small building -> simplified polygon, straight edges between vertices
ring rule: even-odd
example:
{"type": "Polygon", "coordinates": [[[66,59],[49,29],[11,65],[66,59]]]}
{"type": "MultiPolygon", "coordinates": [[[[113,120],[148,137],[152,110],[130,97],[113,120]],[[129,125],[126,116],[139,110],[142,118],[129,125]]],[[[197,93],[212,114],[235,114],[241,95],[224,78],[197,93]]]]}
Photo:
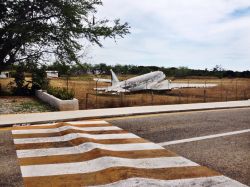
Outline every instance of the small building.
{"type": "Polygon", "coordinates": [[[2,71],[0,75],[0,78],[10,78],[11,76],[10,77],[10,72],[8,71],[2,71]]]}
{"type": "Polygon", "coordinates": [[[48,78],[58,78],[58,71],[46,71],[47,77],[48,78]]]}

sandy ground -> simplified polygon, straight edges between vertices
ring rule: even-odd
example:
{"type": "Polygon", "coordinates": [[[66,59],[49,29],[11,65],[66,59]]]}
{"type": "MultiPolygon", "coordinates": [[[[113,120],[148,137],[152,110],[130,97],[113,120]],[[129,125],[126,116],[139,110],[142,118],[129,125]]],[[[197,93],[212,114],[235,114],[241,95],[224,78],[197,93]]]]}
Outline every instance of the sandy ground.
{"type": "Polygon", "coordinates": [[[56,110],[45,104],[33,97],[26,97],[10,96],[6,97],[2,96],[1,98],[0,96],[0,114],[13,114],[24,113],[43,112],[47,112],[54,111],[56,110]]]}

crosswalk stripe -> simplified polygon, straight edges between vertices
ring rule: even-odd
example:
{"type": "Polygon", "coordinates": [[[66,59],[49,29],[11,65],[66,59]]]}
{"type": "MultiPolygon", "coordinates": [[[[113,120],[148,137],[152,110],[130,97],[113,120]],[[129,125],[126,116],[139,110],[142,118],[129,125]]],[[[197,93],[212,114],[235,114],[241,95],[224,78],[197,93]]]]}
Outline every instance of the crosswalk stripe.
{"type": "Polygon", "coordinates": [[[46,156],[41,157],[37,157],[19,158],[19,162],[21,166],[29,165],[50,164],[61,163],[80,162],[94,159],[99,158],[104,156],[126,158],[136,159],[137,158],[147,158],[168,157],[174,157],[178,156],[174,153],[170,151],[164,149],[148,150],[127,151],[111,151],[103,149],[99,149],[97,148],[85,153],[83,153],[66,155],[46,156]]]}
{"type": "Polygon", "coordinates": [[[82,121],[83,122],[74,122],[69,123],[69,122],[56,123],[44,124],[40,125],[24,126],[16,126],[11,129],[13,130],[17,130],[34,129],[43,129],[58,128],[63,126],[67,126],[84,127],[99,127],[112,126],[112,125],[104,121],[96,121],[91,122],[91,121],[86,122],[82,121]]]}
{"type": "Polygon", "coordinates": [[[197,166],[199,165],[182,157],[167,157],[153,158],[137,159],[133,159],[113,157],[103,157],[95,159],[89,161],[69,163],[52,164],[42,165],[37,165],[21,166],[21,169],[23,177],[45,176],[56,175],[74,174],[85,173],[95,172],[109,168],[123,166],[123,167],[146,168],[163,168],[180,167],[197,166]]]}
{"type": "Polygon", "coordinates": [[[62,136],[52,137],[31,138],[14,139],[14,143],[16,144],[35,143],[55,142],[68,141],[69,141],[73,139],[84,137],[85,138],[102,139],[116,139],[133,138],[137,138],[139,137],[131,133],[115,134],[94,134],[94,135],[86,133],[71,133],[62,136]]]}
{"type": "MultiPolygon", "coordinates": [[[[101,171],[81,174],[59,175],[48,176],[38,177],[24,177],[24,183],[28,186],[44,187],[45,186],[72,186],[77,187],[86,186],[103,185],[113,183],[118,181],[127,179],[135,177],[143,178],[147,178],[159,180],[169,180],[194,178],[203,177],[219,176],[220,174],[205,167],[199,166],[193,166],[189,167],[177,167],[173,168],[147,169],[142,169],[131,167],[132,168],[124,167],[119,167],[109,168],[101,171]]],[[[151,186],[148,184],[144,186],[151,186]]]]}
{"type": "Polygon", "coordinates": [[[55,142],[36,143],[21,144],[17,144],[15,145],[17,150],[32,149],[52,148],[69,147],[76,146],[85,143],[90,142],[102,144],[121,144],[140,143],[144,143],[148,142],[147,140],[140,138],[114,139],[105,139],[99,140],[88,138],[77,138],[69,141],[55,142]]]}
{"type": "Polygon", "coordinates": [[[167,180],[163,180],[144,178],[131,178],[126,180],[122,180],[114,183],[103,185],[98,185],[98,187],[127,187],[125,186],[133,187],[148,186],[149,183],[151,185],[149,186],[166,187],[200,187],[204,186],[221,187],[230,187],[228,186],[235,187],[244,187],[242,186],[248,187],[236,181],[232,181],[230,178],[223,176],[213,176],[211,177],[203,177],[199,178],[183,179],[167,180]]]}
{"type": "Polygon", "coordinates": [[[19,161],[25,187],[47,187],[72,186],[76,187],[85,186],[153,186],[197,186],[209,185],[217,187],[226,186],[231,186],[242,187],[245,185],[226,177],[215,171],[209,169],[187,159],[179,156],[157,144],[152,143],[133,134],[127,132],[104,121],[96,120],[98,121],[86,121],[66,122],[13,128],[12,131],[13,140],[16,147],[16,151],[19,161]]]}
{"type": "Polygon", "coordinates": [[[76,130],[89,131],[99,131],[116,130],[121,130],[121,128],[114,126],[95,127],[85,127],[67,126],[62,126],[57,128],[43,129],[38,129],[20,130],[14,130],[13,129],[12,134],[33,134],[48,133],[52,133],[59,132],[67,130],[76,130]]]}
{"type": "Polygon", "coordinates": [[[77,146],[70,147],[56,148],[33,149],[23,150],[16,150],[18,158],[33,157],[47,156],[58,155],[64,155],[75,154],[84,153],[92,150],[97,148],[102,149],[113,151],[129,151],[146,150],[163,149],[165,149],[160,146],[153,143],[141,143],[121,144],[101,144],[89,142],[88,143],[84,143],[77,146]]]}
{"type": "Polygon", "coordinates": [[[37,133],[39,134],[34,133],[30,134],[13,134],[13,138],[16,139],[33,138],[53,137],[59,137],[64,136],[66,135],[75,133],[76,134],[87,134],[91,135],[102,134],[124,134],[128,133],[127,131],[123,130],[112,130],[94,131],[86,131],[80,130],[71,129],[67,130],[58,132],[50,133],[37,133]]]}

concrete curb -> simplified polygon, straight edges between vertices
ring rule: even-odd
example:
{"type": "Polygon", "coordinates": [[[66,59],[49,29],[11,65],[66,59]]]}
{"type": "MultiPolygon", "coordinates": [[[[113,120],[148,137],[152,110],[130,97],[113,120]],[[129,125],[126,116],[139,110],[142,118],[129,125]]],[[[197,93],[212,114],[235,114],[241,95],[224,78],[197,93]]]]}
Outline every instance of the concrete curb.
{"type": "Polygon", "coordinates": [[[37,90],[36,92],[36,96],[41,100],[46,103],[47,103],[53,107],[59,109],[60,111],[64,111],[79,110],[79,104],[78,100],[74,98],[75,99],[69,100],[62,100],[41,90],[37,90]]]}
{"type": "Polygon", "coordinates": [[[237,108],[243,108],[250,107],[250,103],[249,99],[244,101],[217,102],[211,103],[201,103],[189,104],[167,105],[150,106],[136,107],[112,108],[106,109],[82,110],[74,111],[56,112],[38,113],[22,114],[18,114],[0,115],[0,127],[11,126],[17,124],[34,124],[64,121],[70,121],[87,119],[102,118],[115,117],[128,116],[148,114],[164,113],[183,112],[191,111],[210,110],[222,109],[237,108]]]}

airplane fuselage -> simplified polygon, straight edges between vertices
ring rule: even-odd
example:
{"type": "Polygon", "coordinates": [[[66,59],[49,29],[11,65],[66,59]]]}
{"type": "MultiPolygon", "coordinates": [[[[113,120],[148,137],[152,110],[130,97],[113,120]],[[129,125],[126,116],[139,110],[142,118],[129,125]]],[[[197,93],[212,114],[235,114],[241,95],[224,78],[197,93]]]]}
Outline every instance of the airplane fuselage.
{"type": "Polygon", "coordinates": [[[160,71],[156,71],[142,75],[122,81],[119,81],[119,80],[113,71],[111,69],[111,80],[107,79],[96,79],[96,81],[104,82],[108,82],[112,84],[111,86],[107,87],[100,88],[96,88],[97,91],[112,92],[118,93],[121,92],[129,92],[145,90],[155,90],[159,91],[175,89],[182,88],[196,88],[213,87],[217,85],[215,84],[202,84],[196,83],[190,84],[189,82],[187,83],[173,83],[169,80],[165,80],[166,77],[164,73],[160,71]]]}
{"type": "Polygon", "coordinates": [[[141,90],[150,89],[153,84],[163,81],[165,78],[166,77],[164,73],[160,71],[157,71],[149,73],[143,75],[128,79],[124,81],[117,83],[117,85],[113,86],[112,85],[112,90],[115,90],[116,86],[118,88],[116,89],[123,88],[124,90],[133,91],[137,91],[141,90]]]}

